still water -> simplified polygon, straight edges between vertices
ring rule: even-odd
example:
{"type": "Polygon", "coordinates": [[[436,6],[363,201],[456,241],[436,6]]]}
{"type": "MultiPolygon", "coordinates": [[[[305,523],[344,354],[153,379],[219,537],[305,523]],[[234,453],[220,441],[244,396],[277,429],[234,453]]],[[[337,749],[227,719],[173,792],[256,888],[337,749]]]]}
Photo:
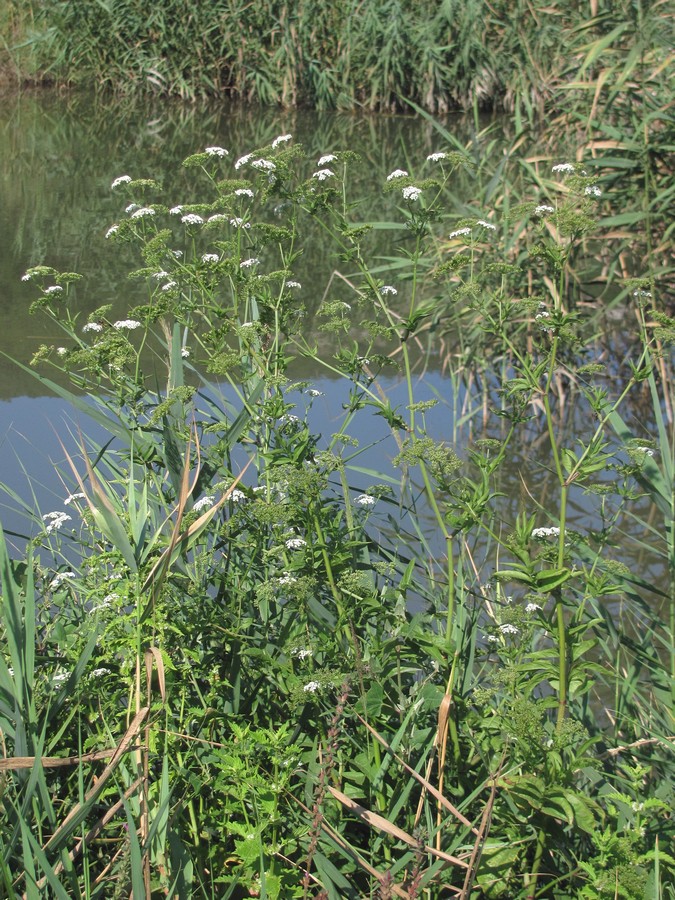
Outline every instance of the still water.
{"type": "MultiPolygon", "coordinates": [[[[225,105],[187,106],[157,100],[119,103],[84,96],[43,91],[2,98],[0,109],[0,393],[0,478],[17,496],[0,499],[0,519],[7,531],[25,532],[26,524],[16,511],[24,502],[31,508],[49,509],[65,492],[55,469],[64,460],[57,436],[71,435],[86,423],[63,400],[55,399],[41,381],[15,364],[15,360],[27,367],[39,345],[59,343],[59,334],[46,315],[28,313],[36,288],[20,280],[27,267],[44,264],[85,276],[75,287],[75,304],[82,316],[105,304],[112,304],[111,319],[125,318],[130,307],[146,299],[139,284],[126,277],[140,262],[131,249],[105,240],[106,230],[121,216],[120,196],[111,191],[111,182],[122,173],[157,179],[178,203],[194,197],[194,171],[180,167],[184,157],[209,145],[226,146],[234,156],[271,142],[278,134],[291,133],[312,158],[341,148],[357,151],[365,162],[353,193],[370,197],[364,216],[386,221],[396,217],[396,198],[379,190],[388,173],[412,157],[419,162],[438,147],[440,141],[431,124],[412,117],[285,111],[225,105]]],[[[305,300],[310,332],[314,313],[335,267],[319,239],[299,262],[297,276],[310,288],[305,300]]],[[[330,409],[340,409],[345,389],[342,382],[297,360],[292,375],[310,379],[327,397],[314,411],[317,431],[333,431],[330,409]]],[[[445,390],[437,357],[425,359],[425,382],[420,399],[445,390]]],[[[383,258],[394,256],[402,234],[383,230],[376,249],[383,258]]],[[[447,123],[462,145],[471,138],[471,124],[465,119],[447,123]]],[[[458,196],[470,197],[471,180],[457,180],[458,196]]],[[[396,378],[386,381],[387,390],[397,392],[396,378]]]]}
{"type": "MultiPolygon", "coordinates": [[[[336,150],[354,149],[365,162],[353,194],[370,198],[362,217],[388,223],[402,220],[396,211],[397,195],[380,190],[388,173],[397,168],[414,169],[430,153],[447,145],[429,122],[413,117],[246,108],[226,105],[188,106],[156,100],[117,103],[83,96],[42,91],[0,99],[0,480],[11,492],[0,498],[0,520],[17,548],[31,529],[21,509],[45,511],[59,506],[73,486],[63,484],[58,470],[66,471],[60,439],[72,449],[78,428],[103,441],[90,422],[13,361],[27,365],[39,345],[59,342],[48,317],[27,312],[36,289],[20,280],[27,267],[43,264],[85,276],[75,287],[75,301],[84,321],[88,313],[105,304],[112,304],[111,319],[125,318],[130,308],[147,300],[141,284],[127,279],[127,273],[141,264],[131,248],[105,241],[106,230],[120,217],[121,199],[109,186],[121,174],[157,179],[176,204],[194,199],[194,171],[181,167],[183,158],[212,144],[227,147],[234,158],[289,132],[313,159],[336,150]]],[[[473,424],[461,430],[458,412],[469,413],[474,399],[443,374],[440,351],[432,346],[420,359],[417,400],[440,399],[440,412],[428,421],[431,435],[456,445],[461,457],[473,424]]],[[[312,431],[332,434],[346,393],[345,383],[313,364],[298,360],[292,377],[309,379],[325,396],[312,408],[312,431]]],[[[318,236],[298,264],[297,276],[305,286],[308,332],[312,331],[314,313],[338,264],[318,236]]],[[[533,490],[543,506],[556,488],[543,454],[546,441],[534,441],[523,456],[544,463],[524,478],[524,460],[517,460],[507,478],[513,518],[520,500],[533,490]]],[[[406,238],[404,230],[391,227],[376,232],[375,254],[388,266],[406,238]]],[[[469,174],[460,174],[453,187],[457,215],[484,215],[471,201],[475,187],[469,174]]],[[[359,460],[360,467],[383,470],[383,452],[377,441],[388,432],[382,419],[367,437],[375,448],[359,460]]],[[[631,565],[658,582],[663,563],[660,554],[651,555],[643,543],[631,565]]],[[[443,123],[462,147],[476,138],[472,121],[459,118],[443,123]]],[[[598,527],[580,494],[573,499],[573,521],[585,528],[598,527]]],[[[394,375],[382,381],[393,405],[405,404],[404,387],[394,375]]],[[[496,160],[508,155],[509,141],[496,130],[491,144],[496,160]]]]}

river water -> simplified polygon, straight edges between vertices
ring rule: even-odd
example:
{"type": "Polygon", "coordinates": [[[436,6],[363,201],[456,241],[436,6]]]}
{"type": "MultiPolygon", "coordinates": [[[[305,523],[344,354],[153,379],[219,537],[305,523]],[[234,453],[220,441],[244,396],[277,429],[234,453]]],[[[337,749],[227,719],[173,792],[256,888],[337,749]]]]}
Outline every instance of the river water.
{"type": "MultiPolygon", "coordinates": [[[[189,106],[157,100],[122,103],[78,94],[44,91],[4,97],[0,109],[0,246],[0,424],[1,480],[33,507],[44,508],[64,494],[53,464],[63,459],[57,436],[73,431],[82,421],[64,401],[53,398],[38,379],[14,363],[28,365],[39,345],[59,342],[59,332],[45,315],[28,313],[36,294],[34,286],[20,280],[27,267],[44,264],[85,276],[76,287],[76,305],[83,315],[105,304],[112,304],[111,318],[124,318],[131,306],[145,300],[136,283],[128,281],[127,274],[140,260],[125,248],[105,240],[105,232],[120,216],[120,196],[111,192],[111,182],[123,172],[159,180],[171,195],[182,198],[193,189],[193,173],[181,168],[182,159],[208,145],[225,146],[237,155],[272,141],[279,134],[291,133],[312,158],[337,149],[353,149],[366,161],[354,193],[370,196],[366,216],[387,222],[395,211],[395,199],[378,188],[393,169],[403,167],[410,155],[421,161],[440,144],[431,124],[411,116],[380,116],[267,109],[224,105],[189,106]]],[[[313,289],[306,301],[310,320],[336,266],[319,240],[299,263],[298,276],[313,289]]],[[[299,360],[294,366],[294,377],[308,378],[326,394],[322,426],[330,427],[330,410],[335,402],[339,409],[344,386],[323,370],[299,360]]],[[[15,500],[0,500],[0,517],[6,529],[22,532],[15,500]]],[[[443,390],[438,358],[426,359],[428,389],[443,390]]],[[[448,123],[462,145],[471,137],[472,123],[460,118],[448,123]]],[[[395,250],[391,234],[383,231],[377,252],[393,257],[395,250]]],[[[472,183],[467,178],[457,180],[457,194],[469,197],[472,183]]],[[[387,386],[396,392],[395,378],[387,386]]]]}
{"type": "MultiPolygon", "coordinates": [[[[277,135],[291,133],[312,158],[340,149],[356,150],[366,162],[353,192],[370,197],[363,218],[385,222],[395,219],[397,197],[380,190],[391,170],[411,166],[444,145],[431,122],[409,116],[366,116],[340,112],[286,111],[224,105],[192,106],[154,100],[120,102],[76,94],[42,91],[3,98],[0,104],[0,378],[0,480],[10,491],[0,498],[0,520],[18,549],[32,529],[21,509],[45,511],[60,506],[71,486],[63,484],[59,469],[65,470],[61,440],[72,448],[77,427],[103,441],[89,422],[14,361],[27,365],[40,344],[59,341],[47,317],[28,313],[36,288],[20,280],[27,267],[43,264],[85,276],[76,287],[76,303],[83,316],[104,304],[112,304],[111,318],[125,318],[130,307],[146,300],[137,283],[127,280],[127,273],[141,263],[130,251],[105,239],[106,230],[120,217],[120,198],[109,186],[121,173],[160,180],[169,196],[190,201],[194,173],[181,167],[183,158],[212,144],[226,147],[236,156],[271,142],[277,135]]],[[[433,345],[419,362],[418,400],[440,398],[440,414],[428,420],[431,434],[448,442],[465,441],[473,424],[462,431],[459,415],[470,401],[464,389],[443,374],[441,353],[433,345]]],[[[346,395],[345,384],[324,369],[299,360],[292,375],[309,379],[325,396],[313,406],[313,430],[330,435],[346,395]]],[[[298,275],[312,294],[307,297],[308,329],[337,264],[318,239],[300,263],[298,275]]],[[[663,565],[661,553],[652,556],[643,542],[634,543],[632,566],[659,582],[663,565]]],[[[471,207],[473,186],[470,175],[461,174],[452,188],[459,214],[483,212],[471,207]]],[[[401,232],[384,229],[377,234],[376,254],[388,261],[395,257],[401,232]]],[[[458,117],[443,123],[461,146],[475,139],[473,120],[458,117]]],[[[521,459],[507,476],[514,512],[524,494],[521,459]]],[[[535,486],[541,503],[556,489],[544,457],[535,486]]],[[[404,386],[394,375],[382,380],[393,405],[405,404],[404,386]]],[[[587,527],[597,527],[580,493],[574,500],[573,516],[587,527]]],[[[491,151],[498,161],[510,144],[497,128],[492,133],[491,151]]],[[[377,447],[359,461],[362,467],[382,470],[382,453],[377,447]]],[[[546,441],[534,442],[525,455],[536,458],[546,441]]],[[[369,431],[368,440],[377,442],[380,433],[369,431]]],[[[388,430],[381,419],[382,437],[388,430]]]]}

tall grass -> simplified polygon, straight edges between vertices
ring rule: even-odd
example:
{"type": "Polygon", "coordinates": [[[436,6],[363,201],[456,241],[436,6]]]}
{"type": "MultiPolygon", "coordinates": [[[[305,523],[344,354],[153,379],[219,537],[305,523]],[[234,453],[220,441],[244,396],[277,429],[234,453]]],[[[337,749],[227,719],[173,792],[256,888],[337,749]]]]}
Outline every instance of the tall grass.
{"type": "Polygon", "coordinates": [[[431,112],[492,107],[513,110],[520,122],[532,121],[542,110],[564,105],[574,82],[593,83],[601,90],[618,64],[622,78],[633,82],[646,69],[661,73],[659,91],[665,101],[668,56],[673,44],[667,2],[643,3],[633,0],[572,5],[542,2],[486,2],[482,0],[430,2],[353,0],[337,5],[332,3],[225,0],[207,4],[166,2],[149,9],[132,2],[91,2],[87,0],[50,0],[30,6],[39,30],[27,37],[38,57],[43,77],[71,83],[94,84],[117,91],[142,89],[188,98],[228,96],[268,104],[389,110],[402,109],[410,99],[431,112]]]}
{"type": "Polygon", "coordinates": [[[143,264],[131,274],[147,287],[147,300],[116,321],[105,306],[83,318],[68,303],[77,275],[38,265],[26,272],[40,308],[63,329],[62,347],[42,347],[34,362],[66,374],[89,399],[55,386],[110,431],[110,441],[100,446],[85,436],[67,449],[69,495],[62,508],[43,513],[28,559],[17,564],[1,547],[3,622],[0,691],[7,802],[0,817],[6,894],[37,896],[49,886],[56,896],[305,897],[673,897],[675,861],[672,854],[673,649],[671,361],[664,349],[675,335],[649,266],[621,283],[638,323],[628,351],[596,342],[575,275],[579,260],[592,255],[603,199],[597,170],[571,161],[546,175],[546,191],[510,210],[451,216],[445,198],[470,158],[450,147],[389,176],[382,188],[398,200],[393,259],[373,255],[372,224],[361,220],[355,153],[340,150],[313,164],[287,134],[238,158],[215,146],[193,154],[183,164],[198,185],[168,197],[154,180],[124,175],[113,183],[124,212],[108,234],[112,247],[137,248],[143,264]],[[448,398],[421,396],[414,349],[453,319],[480,347],[459,366],[450,357],[453,389],[448,398]],[[343,379],[346,391],[329,435],[314,431],[315,387],[289,380],[289,361],[305,354],[343,379]],[[295,276],[310,224],[332,249],[339,277],[301,286],[295,276]],[[654,541],[665,562],[658,585],[625,565],[624,545],[654,541]],[[305,301],[321,293],[318,316],[333,346],[319,355],[305,326],[305,301]],[[395,405],[383,375],[398,370],[406,398],[395,405]],[[520,489],[507,491],[512,463],[519,468],[520,489]]]}

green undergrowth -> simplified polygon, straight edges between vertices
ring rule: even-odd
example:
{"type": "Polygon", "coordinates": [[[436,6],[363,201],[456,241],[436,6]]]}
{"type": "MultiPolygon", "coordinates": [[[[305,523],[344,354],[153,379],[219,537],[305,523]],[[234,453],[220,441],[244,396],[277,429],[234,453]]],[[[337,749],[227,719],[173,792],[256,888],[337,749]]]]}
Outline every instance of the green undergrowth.
{"type": "Polygon", "coordinates": [[[7,897],[262,897],[665,898],[675,896],[672,853],[675,540],[672,346],[675,323],[660,293],[658,248],[650,244],[630,272],[602,264],[627,238],[609,234],[602,159],[564,160],[537,174],[516,205],[456,212],[452,182],[477,162],[450,145],[389,174],[381,188],[396,200],[396,222],[368,224],[367,205],[352,193],[360,160],[347,149],[309,160],[288,134],[275,141],[237,157],[216,146],[186,158],[184,192],[170,196],[140,172],[115,178],[121,216],[107,231],[112,248],[139,256],[132,278],[147,288],[147,300],[116,320],[104,306],[83,318],[71,304],[80,275],[35,265],[24,277],[36,290],[34,307],[63,328],[63,340],[36,353],[37,377],[110,434],[103,444],[86,435],[64,435],[63,505],[38,514],[25,557],[13,560],[3,540],[0,726],[3,744],[0,881],[7,897]],[[291,379],[293,357],[309,357],[343,384],[343,401],[331,413],[331,433],[316,430],[317,386],[291,379]],[[601,319],[579,274],[598,255],[597,281],[623,303],[628,332],[621,344],[597,338],[601,319]],[[332,251],[332,268],[320,283],[298,283],[301,254],[317,230],[332,251]],[[446,341],[447,390],[430,397],[416,368],[439,340],[446,341]],[[322,353],[305,327],[305,310],[318,294],[322,353]],[[373,233],[386,227],[392,235],[390,258],[372,254],[373,233]],[[392,400],[390,374],[403,385],[405,400],[392,400]],[[69,376],[72,390],[51,379],[50,370],[69,376]]]}

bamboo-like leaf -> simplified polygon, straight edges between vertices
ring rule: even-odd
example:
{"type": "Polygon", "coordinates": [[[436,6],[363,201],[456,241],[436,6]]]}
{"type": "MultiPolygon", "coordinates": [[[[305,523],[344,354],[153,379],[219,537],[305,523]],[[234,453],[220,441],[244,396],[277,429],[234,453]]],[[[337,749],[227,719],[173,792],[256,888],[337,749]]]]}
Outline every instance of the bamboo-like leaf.
{"type": "MultiPolygon", "coordinates": [[[[220,499],[196,520],[181,534],[175,536],[155,564],[143,584],[143,592],[147,591],[156,581],[163,566],[167,568],[176,560],[179,555],[191,547],[194,542],[204,530],[215,514],[227,500],[245,473],[251,463],[250,460],[240,472],[220,499]]],[[[176,522],[181,522],[178,514],[176,522]]],[[[180,513],[180,504],[177,512],[180,513]]]]}
{"type": "Polygon", "coordinates": [[[115,511],[106,493],[95,474],[88,457],[83,440],[81,446],[82,454],[91,488],[88,492],[73,460],[61,442],[61,447],[89,507],[98,528],[122,555],[127,565],[132,572],[136,572],[138,567],[133,548],[129,540],[125,526],[115,511]]]}
{"type": "MultiPolygon", "coordinates": [[[[54,869],[50,864],[43,850],[34,836],[22,821],[22,830],[25,830],[27,843],[30,847],[30,851],[44,873],[44,880],[35,883],[35,890],[38,891],[38,896],[44,896],[40,888],[40,884],[48,883],[55,896],[59,900],[72,900],[72,896],[65,889],[63,885],[60,881],[54,869]]],[[[26,892],[23,897],[29,898],[32,894],[27,883],[26,892]]]]}

